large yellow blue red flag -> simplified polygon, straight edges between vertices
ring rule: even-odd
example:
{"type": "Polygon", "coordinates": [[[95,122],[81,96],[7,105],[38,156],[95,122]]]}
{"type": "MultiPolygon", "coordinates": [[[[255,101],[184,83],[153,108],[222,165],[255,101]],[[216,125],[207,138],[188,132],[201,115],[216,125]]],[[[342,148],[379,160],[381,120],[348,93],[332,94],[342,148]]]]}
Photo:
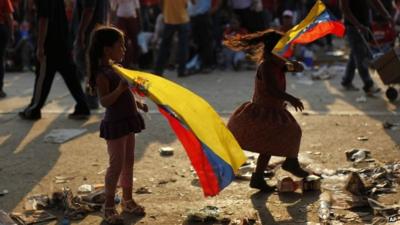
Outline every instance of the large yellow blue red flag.
{"type": "Polygon", "coordinates": [[[192,92],[175,83],[161,77],[147,73],[129,70],[115,65],[114,68],[118,73],[136,86],[137,90],[152,100],[158,107],[162,115],[166,117],[182,144],[197,174],[205,196],[215,196],[224,188],[230,184],[235,177],[235,173],[244,162],[246,158],[243,151],[220,117],[206,101],[192,92]]]}
{"type": "Polygon", "coordinates": [[[305,19],[288,31],[285,34],[280,40],[272,51],[287,58],[292,56],[293,52],[293,48],[295,44],[304,44],[309,43],[324,36],[328,34],[333,34],[339,37],[343,37],[345,32],[345,28],[342,22],[338,20],[327,10],[325,5],[321,0],[317,0],[315,4],[308,14],[305,19]]]}

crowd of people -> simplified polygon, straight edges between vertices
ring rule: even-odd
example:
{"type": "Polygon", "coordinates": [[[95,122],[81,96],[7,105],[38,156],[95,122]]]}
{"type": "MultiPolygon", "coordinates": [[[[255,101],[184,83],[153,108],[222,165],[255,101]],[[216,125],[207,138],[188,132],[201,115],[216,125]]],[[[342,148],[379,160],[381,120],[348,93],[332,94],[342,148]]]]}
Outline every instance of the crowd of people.
{"type": "MultiPolygon", "coordinates": [[[[90,36],[90,30],[98,23],[107,23],[112,24],[123,30],[127,38],[127,53],[124,60],[123,65],[132,68],[150,69],[157,74],[162,74],[165,68],[173,68],[177,65],[178,76],[184,76],[200,72],[208,73],[217,68],[223,69],[228,68],[239,69],[244,59],[241,53],[236,57],[221,45],[224,37],[236,34],[250,33],[272,27],[277,28],[282,31],[286,31],[303,19],[314,4],[316,0],[192,0],[175,1],[147,0],[115,0],[107,1],[97,0],[87,6],[78,0],[64,0],[66,16],[70,32],[69,43],[72,51],[75,42],[75,57],[80,60],[74,60],[79,71],[84,71],[84,51],[82,36],[90,36]],[[82,24],[87,26],[85,35],[79,27],[81,16],[91,24],[82,24]],[[94,8],[92,13],[84,13],[85,7],[94,8]],[[178,38],[174,38],[175,30],[178,34],[178,38]],[[89,20],[86,16],[92,16],[89,20]],[[164,6],[160,7],[162,1],[164,6]]],[[[37,43],[38,20],[36,18],[37,10],[33,0],[8,0],[12,3],[14,22],[10,22],[8,26],[13,28],[12,35],[7,35],[13,37],[6,47],[2,47],[6,56],[5,69],[10,71],[15,70],[35,70],[35,51],[37,43]]],[[[324,0],[325,4],[336,17],[341,18],[342,14],[339,5],[339,0],[324,0]]],[[[397,18],[399,14],[393,0],[383,0],[382,2],[389,7],[392,15],[397,18]]],[[[330,36],[324,42],[328,48],[332,48],[332,42],[330,36]]],[[[78,74],[79,78],[84,79],[84,73],[78,74]]]]}

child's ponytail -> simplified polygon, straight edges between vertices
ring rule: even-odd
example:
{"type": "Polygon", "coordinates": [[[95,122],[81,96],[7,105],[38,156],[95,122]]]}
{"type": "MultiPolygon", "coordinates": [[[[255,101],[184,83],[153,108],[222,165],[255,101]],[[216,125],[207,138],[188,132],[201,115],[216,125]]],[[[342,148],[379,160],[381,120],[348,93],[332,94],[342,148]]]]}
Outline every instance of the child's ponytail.
{"type": "Polygon", "coordinates": [[[243,51],[247,53],[253,61],[259,62],[263,60],[265,53],[271,52],[279,40],[283,35],[283,33],[271,29],[267,29],[269,30],[249,34],[243,35],[238,35],[225,40],[223,44],[229,48],[236,51],[243,51]]]}

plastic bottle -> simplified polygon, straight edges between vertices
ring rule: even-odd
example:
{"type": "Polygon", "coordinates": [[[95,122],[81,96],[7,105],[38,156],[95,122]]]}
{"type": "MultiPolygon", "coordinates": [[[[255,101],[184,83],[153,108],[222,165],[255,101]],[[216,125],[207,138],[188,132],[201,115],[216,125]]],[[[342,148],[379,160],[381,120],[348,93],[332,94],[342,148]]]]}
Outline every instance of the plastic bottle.
{"type": "Polygon", "coordinates": [[[64,217],[61,222],[61,225],[70,225],[71,224],[69,219],[65,217],[64,217]]]}
{"type": "Polygon", "coordinates": [[[318,214],[321,224],[328,224],[331,211],[330,206],[331,208],[331,196],[329,192],[323,192],[320,196],[318,214]]]}

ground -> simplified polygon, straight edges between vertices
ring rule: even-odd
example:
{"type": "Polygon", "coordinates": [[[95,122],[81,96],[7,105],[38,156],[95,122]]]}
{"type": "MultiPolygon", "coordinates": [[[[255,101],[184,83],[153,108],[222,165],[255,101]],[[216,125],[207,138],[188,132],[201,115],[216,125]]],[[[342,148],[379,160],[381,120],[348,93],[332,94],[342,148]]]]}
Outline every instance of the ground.
{"type": "MultiPolygon", "coordinates": [[[[67,113],[72,111],[73,101],[61,78],[57,75],[47,104],[42,113],[42,119],[35,122],[19,120],[17,113],[29,103],[33,88],[34,75],[27,73],[6,73],[5,87],[8,97],[0,101],[0,190],[7,189],[10,193],[0,198],[0,208],[8,212],[22,210],[25,198],[33,194],[43,193],[48,194],[65,186],[69,186],[75,192],[80,185],[103,183],[104,171],[108,162],[105,142],[99,136],[99,122],[102,116],[103,110],[95,111],[88,121],[72,121],[67,118],[67,113]],[[87,128],[87,132],[74,139],[62,144],[44,143],[44,136],[55,128],[87,128]],[[68,183],[55,184],[55,176],[73,177],[68,183]]],[[[147,215],[143,218],[125,217],[127,224],[193,224],[185,219],[190,211],[198,210],[208,205],[217,206],[225,217],[235,220],[257,213],[261,224],[305,224],[309,222],[318,222],[317,212],[319,192],[283,194],[262,194],[248,187],[248,181],[236,180],[216,197],[206,199],[197,184],[191,171],[190,163],[181,145],[171,130],[166,120],[158,113],[153,105],[149,102],[151,110],[149,116],[145,116],[147,130],[136,136],[134,180],[135,189],[146,186],[151,190],[152,194],[135,194],[135,199],[146,207],[147,215]],[[159,148],[166,146],[174,147],[174,155],[170,157],[160,157],[159,148]]],[[[362,92],[344,92],[339,86],[341,75],[338,71],[332,79],[319,81],[309,81],[308,76],[298,77],[288,74],[288,92],[301,98],[305,104],[305,112],[293,112],[303,131],[300,154],[302,162],[314,168],[328,168],[335,169],[349,166],[344,151],[353,148],[365,148],[371,150],[373,158],[383,162],[388,162],[400,159],[400,131],[383,129],[382,122],[399,122],[400,115],[399,100],[392,103],[387,100],[383,94],[373,98],[367,98],[365,103],[358,98],[363,96],[362,92]],[[360,136],[368,137],[367,141],[356,140],[360,136]]],[[[215,71],[211,74],[202,74],[185,78],[177,78],[174,72],[170,72],[166,77],[188,88],[206,99],[216,110],[225,122],[238,104],[251,99],[255,71],[215,71]]],[[[100,224],[102,220],[100,213],[94,213],[73,224],[100,224]]],[[[399,203],[398,194],[381,197],[386,204],[399,203]]],[[[373,78],[385,90],[377,75],[373,78]]],[[[360,87],[362,82],[357,78],[354,84],[360,87]]],[[[364,224],[355,222],[345,224],[364,224]]]]}

